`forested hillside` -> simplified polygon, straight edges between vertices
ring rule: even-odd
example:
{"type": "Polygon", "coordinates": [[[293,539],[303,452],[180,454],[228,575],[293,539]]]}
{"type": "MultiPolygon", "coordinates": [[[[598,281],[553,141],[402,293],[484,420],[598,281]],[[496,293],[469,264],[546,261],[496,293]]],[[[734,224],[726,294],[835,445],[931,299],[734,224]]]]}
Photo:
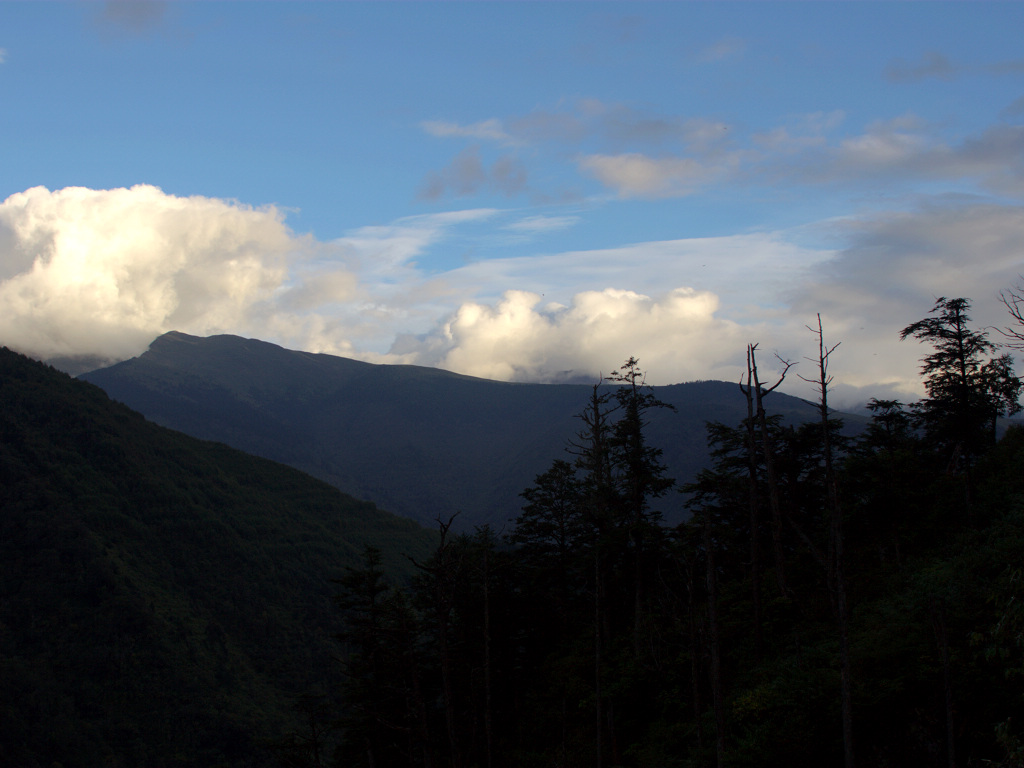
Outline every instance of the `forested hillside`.
{"type": "Polygon", "coordinates": [[[672,477],[654,425],[674,412],[632,358],[612,374],[614,387],[581,387],[569,436],[520,494],[520,513],[508,529],[459,528],[457,510],[441,512],[429,533],[285,467],[161,429],[87,385],[4,350],[0,431],[0,557],[0,739],[5,765],[242,766],[429,768],[786,766],[1024,766],[1024,430],[1012,427],[997,441],[997,421],[1018,411],[1021,388],[1011,357],[970,324],[969,301],[940,299],[929,315],[901,331],[908,343],[921,342],[925,398],[916,403],[872,400],[870,422],[850,436],[829,406],[831,348],[821,332],[814,419],[793,424],[772,406],[787,403],[756,373],[757,345],[750,346],[748,376],[733,392],[745,417],[705,425],[709,464],[689,482],[672,477]],[[686,520],[666,524],[660,503],[686,511],[686,520]]]}
{"type": "Polygon", "coordinates": [[[624,385],[612,394],[595,390],[585,403],[565,460],[557,460],[524,492],[524,509],[506,540],[487,530],[459,535],[445,522],[439,547],[404,590],[384,586],[373,551],[343,581],[348,662],[338,766],[779,766],[1024,766],[1024,594],[1024,430],[1014,428],[996,443],[996,418],[1016,411],[1021,385],[1007,356],[969,322],[967,301],[942,299],[926,319],[904,329],[904,338],[921,341],[927,398],[913,405],[873,400],[871,423],[856,439],[845,438],[828,406],[830,347],[821,339],[819,421],[793,427],[771,414],[767,386],[754,375],[755,346],[744,391],[750,397],[749,417],[731,424],[711,422],[706,430],[714,461],[692,484],[672,488],[657,444],[647,438],[648,417],[666,406],[646,387],[632,359],[619,372],[624,385]],[[666,528],[650,501],[686,490],[691,519],[666,528]]]}
{"type": "Polygon", "coordinates": [[[14,768],[100,766],[256,766],[278,764],[279,746],[304,726],[302,706],[337,693],[335,580],[371,545],[383,551],[386,571],[396,578],[412,569],[405,555],[423,557],[437,536],[293,469],[159,427],[107,397],[99,388],[0,348],[0,765],[14,768]]]}

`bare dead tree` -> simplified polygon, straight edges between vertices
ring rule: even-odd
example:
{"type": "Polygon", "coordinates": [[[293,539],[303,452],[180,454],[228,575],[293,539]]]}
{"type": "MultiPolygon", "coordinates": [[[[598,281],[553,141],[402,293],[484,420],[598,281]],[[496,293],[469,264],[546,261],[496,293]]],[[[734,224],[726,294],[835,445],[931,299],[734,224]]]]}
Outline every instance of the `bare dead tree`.
{"type": "Polygon", "coordinates": [[[740,388],[746,399],[747,409],[745,444],[748,474],[748,504],[750,535],[750,556],[752,605],[755,648],[755,659],[759,664],[763,658],[763,646],[760,547],[760,498],[757,465],[757,449],[754,401],[751,368],[748,364],[746,390],[741,383],[740,388]]]}
{"type": "Polygon", "coordinates": [[[770,387],[765,387],[760,381],[757,369],[756,358],[757,343],[747,346],[747,382],[746,389],[740,381],[740,389],[747,396],[752,395],[755,408],[755,415],[760,432],[772,517],[772,530],[773,548],[776,565],[776,577],[781,596],[787,596],[789,592],[786,581],[784,552],[782,544],[782,514],[780,493],[775,461],[775,454],[768,428],[764,401],[765,397],[780,386],[789,370],[794,364],[776,355],[783,368],[778,380],[770,387]]]}
{"type": "Polygon", "coordinates": [[[1012,320],[1013,325],[994,329],[1007,339],[1005,346],[1016,349],[1024,349],[1024,277],[1021,277],[1021,281],[1011,288],[1000,292],[999,299],[1006,308],[1012,320]]]}
{"type": "Polygon", "coordinates": [[[800,376],[802,380],[816,385],[819,391],[819,409],[822,432],[822,449],[825,473],[826,501],[830,524],[829,545],[829,555],[826,565],[830,595],[837,619],[840,644],[840,664],[842,719],[844,746],[844,763],[846,768],[855,768],[853,745],[851,664],[849,642],[849,613],[845,584],[843,545],[842,514],[836,471],[835,473],[828,404],[828,391],[833,378],[828,373],[829,356],[837,349],[841,342],[827,348],[824,341],[822,322],[819,312],[817,328],[806,327],[818,336],[819,349],[816,361],[818,368],[818,379],[814,380],[800,376]]]}

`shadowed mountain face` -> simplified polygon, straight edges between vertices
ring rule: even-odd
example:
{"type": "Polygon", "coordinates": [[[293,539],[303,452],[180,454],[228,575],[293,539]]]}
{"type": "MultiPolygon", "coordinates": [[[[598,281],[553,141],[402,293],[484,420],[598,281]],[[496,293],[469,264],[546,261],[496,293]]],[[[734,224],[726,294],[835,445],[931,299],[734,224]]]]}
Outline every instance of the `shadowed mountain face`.
{"type": "MultiPolygon", "coordinates": [[[[551,385],[496,382],[418,366],[375,365],[333,356],[290,351],[268,343],[231,336],[200,338],[173,332],[158,338],[144,355],[82,376],[159,424],[297,467],[357,497],[368,499],[389,511],[427,523],[459,512],[462,528],[488,523],[500,530],[520,512],[520,494],[556,458],[566,458],[565,445],[582,426],[576,416],[584,407],[591,392],[590,385],[551,385]]],[[[706,462],[705,422],[712,420],[738,425],[746,414],[746,404],[736,384],[710,381],[655,387],[655,395],[679,410],[653,413],[649,429],[650,444],[662,448],[670,476],[687,483],[706,462]]],[[[771,411],[797,423],[817,418],[814,405],[776,392],[767,400],[771,411]]],[[[661,503],[667,521],[682,519],[678,496],[672,494],[661,503]]]]}
{"type": "Polygon", "coordinates": [[[432,548],[437,534],[344,495],[331,486],[289,467],[159,427],[110,399],[100,389],[0,347],[0,765],[81,765],[259,766],[276,764],[263,747],[303,725],[295,709],[296,698],[337,687],[337,644],[329,634],[338,621],[335,580],[360,563],[365,546],[380,548],[389,573],[406,576],[413,568],[403,555],[424,559],[432,548]]]}

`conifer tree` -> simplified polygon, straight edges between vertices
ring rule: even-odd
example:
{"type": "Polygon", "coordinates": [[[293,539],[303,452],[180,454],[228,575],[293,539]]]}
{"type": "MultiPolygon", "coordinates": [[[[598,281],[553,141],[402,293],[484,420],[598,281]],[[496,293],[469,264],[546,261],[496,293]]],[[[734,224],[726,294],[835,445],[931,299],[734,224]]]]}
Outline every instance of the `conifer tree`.
{"type": "Polygon", "coordinates": [[[634,619],[633,637],[635,657],[639,659],[644,612],[644,572],[648,549],[661,537],[661,515],[651,509],[651,500],[664,495],[674,484],[674,480],[666,476],[666,467],[661,461],[662,449],[649,445],[645,432],[649,412],[655,409],[676,409],[657,398],[646,383],[645,376],[636,358],[630,357],[610,379],[622,385],[614,392],[622,414],[613,427],[610,444],[612,464],[617,473],[623,523],[628,533],[633,560],[634,619]]]}
{"type": "Polygon", "coordinates": [[[1014,374],[1012,357],[1007,354],[997,355],[998,345],[990,341],[986,332],[970,329],[969,299],[939,297],[928,317],[904,327],[900,335],[901,340],[911,337],[931,345],[934,351],[924,357],[921,366],[927,396],[916,405],[918,420],[925,432],[945,453],[948,471],[964,471],[967,480],[966,489],[969,502],[972,483],[972,466],[975,458],[994,442],[997,417],[1018,413],[1021,382],[1014,374]]]}

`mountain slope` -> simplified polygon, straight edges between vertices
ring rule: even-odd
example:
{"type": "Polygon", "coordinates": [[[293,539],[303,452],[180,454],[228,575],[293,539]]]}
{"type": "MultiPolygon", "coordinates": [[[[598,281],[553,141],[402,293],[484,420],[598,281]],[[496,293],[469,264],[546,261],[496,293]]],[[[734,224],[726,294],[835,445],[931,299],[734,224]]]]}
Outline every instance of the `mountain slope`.
{"type": "Polygon", "coordinates": [[[331,600],[345,565],[355,565],[366,545],[379,546],[394,573],[410,568],[402,553],[424,558],[435,537],[413,523],[382,512],[294,469],[164,429],[111,400],[99,389],[4,349],[0,351],[0,763],[17,766],[270,765],[262,744],[297,728],[294,697],[334,687],[336,645],[329,635],[338,615],[331,600]]]}
{"type": "MultiPolygon", "coordinates": [[[[545,385],[496,382],[418,366],[373,365],[333,356],[290,351],[268,343],[229,336],[201,338],[173,332],[158,338],[142,356],[82,376],[158,423],[295,466],[358,497],[369,499],[390,511],[426,522],[460,511],[462,526],[489,522],[499,529],[519,513],[521,491],[557,457],[563,457],[566,444],[581,426],[574,416],[582,410],[592,388],[587,385],[545,385]]],[[[745,415],[745,403],[734,383],[698,382],[654,388],[659,398],[678,407],[678,413],[660,412],[652,415],[649,436],[652,444],[663,448],[670,475],[685,483],[706,463],[705,422],[714,419],[737,425],[745,415]]],[[[817,418],[812,405],[777,392],[768,400],[773,410],[796,422],[817,418]]],[[[664,510],[670,520],[679,514],[673,497],[664,510]]]]}

